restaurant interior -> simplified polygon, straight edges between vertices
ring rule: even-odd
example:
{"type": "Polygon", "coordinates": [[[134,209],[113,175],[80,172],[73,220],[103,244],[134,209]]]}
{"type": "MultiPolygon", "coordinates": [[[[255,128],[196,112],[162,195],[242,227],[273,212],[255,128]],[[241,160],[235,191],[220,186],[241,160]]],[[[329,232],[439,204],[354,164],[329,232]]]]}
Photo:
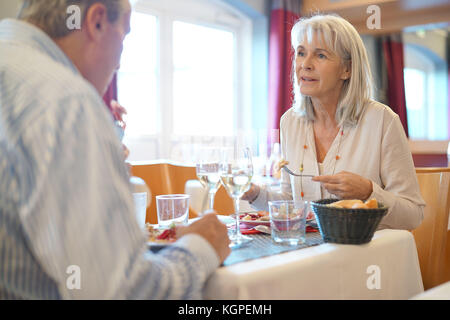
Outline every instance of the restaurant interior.
{"type": "MultiPolygon", "coordinates": [[[[190,196],[189,219],[198,219],[209,207],[226,219],[234,216],[238,206],[240,218],[252,219],[251,213],[262,213],[246,201],[233,198],[221,184],[211,196],[206,185],[199,182],[199,165],[206,150],[229,147],[237,135],[243,137],[251,152],[253,171],[253,182],[279,189],[283,142],[280,136],[280,119],[293,105],[291,28],[298,19],[316,14],[337,14],[351,23],[360,34],[368,54],[374,85],[374,99],[388,106],[398,115],[407,137],[421,194],[426,204],[423,222],[414,230],[373,230],[370,242],[365,244],[342,244],[322,241],[322,224],[306,235],[311,244],[302,248],[281,247],[260,255],[250,253],[250,248],[236,249],[208,281],[204,292],[206,299],[270,300],[275,299],[450,299],[450,81],[450,2],[445,0],[134,0],[131,18],[131,31],[125,40],[120,67],[115,74],[103,99],[107,106],[114,100],[127,110],[124,121],[116,124],[124,131],[122,141],[129,151],[128,160],[134,194],[145,194],[144,204],[135,202],[143,225],[158,225],[158,195],[186,194],[190,196]],[[381,270],[381,278],[371,277],[381,270]]],[[[21,0],[0,0],[0,19],[16,17],[21,0]]],[[[256,246],[264,247],[258,237],[270,238],[270,234],[248,232],[256,246]]],[[[247,230],[241,223],[242,234],[247,230]]]]}

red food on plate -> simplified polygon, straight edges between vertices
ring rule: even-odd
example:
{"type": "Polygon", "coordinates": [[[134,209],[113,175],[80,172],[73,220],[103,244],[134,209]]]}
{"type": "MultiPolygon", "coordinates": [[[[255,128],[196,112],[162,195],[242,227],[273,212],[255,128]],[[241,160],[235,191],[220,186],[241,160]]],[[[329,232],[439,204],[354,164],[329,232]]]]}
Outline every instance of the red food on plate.
{"type": "Polygon", "coordinates": [[[270,226],[270,220],[269,213],[264,211],[257,211],[259,212],[255,212],[243,213],[239,215],[239,219],[242,226],[246,227],[246,226],[250,228],[254,227],[258,225],[263,225],[270,226]]]}
{"type": "Polygon", "coordinates": [[[264,222],[266,221],[270,221],[269,213],[264,211],[260,211],[256,212],[251,212],[242,214],[241,213],[239,217],[240,221],[244,222],[249,221],[260,221],[264,222]]]}
{"type": "Polygon", "coordinates": [[[148,242],[161,243],[169,243],[174,242],[177,240],[175,226],[172,226],[168,229],[159,229],[154,227],[154,226],[147,224],[147,229],[149,233],[149,235],[148,242]]]}

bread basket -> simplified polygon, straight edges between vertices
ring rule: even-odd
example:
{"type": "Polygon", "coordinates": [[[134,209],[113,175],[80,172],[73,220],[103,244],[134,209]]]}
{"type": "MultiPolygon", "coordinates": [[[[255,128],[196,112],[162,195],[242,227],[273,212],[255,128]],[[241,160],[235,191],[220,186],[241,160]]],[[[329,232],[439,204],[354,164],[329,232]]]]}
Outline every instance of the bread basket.
{"type": "Polygon", "coordinates": [[[344,244],[362,244],[370,242],[382,218],[387,214],[388,208],[381,203],[378,203],[378,208],[370,209],[352,209],[332,207],[327,205],[339,200],[337,199],[323,199],[311,202],[311,207],[316,216],[317,223],[324,242],[344,244]]]}

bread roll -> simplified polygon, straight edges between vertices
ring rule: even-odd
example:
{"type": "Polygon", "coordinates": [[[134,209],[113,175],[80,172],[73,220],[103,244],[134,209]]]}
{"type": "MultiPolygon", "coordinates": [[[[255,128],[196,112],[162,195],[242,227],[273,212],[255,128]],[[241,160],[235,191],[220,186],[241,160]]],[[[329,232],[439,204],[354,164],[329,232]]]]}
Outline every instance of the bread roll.
{"type": "Polygon", "coordinates": [[[369,199],[371,200],[367,200],[365,203],[367,206],[367,208],[378,208],[378,204],[376,199],[369,199]]]}
{"type": "Polygon", "coordinates": [[[357,209],[367,209],[378,208],[378,204],[376,199],[371,199],[364,202],[360,200],[342,200],[329,204],[329,206],[334,207],[341,208],[345,208],[350,209],[348,208],[357,209]]]}
{"type": "Polygon", "coordinates": [[[330,204],[330,206],[334,207],[343,208],[351,208],[356,204],[362,204],[364,203],[360,200],[342,200],[330,204]]]}

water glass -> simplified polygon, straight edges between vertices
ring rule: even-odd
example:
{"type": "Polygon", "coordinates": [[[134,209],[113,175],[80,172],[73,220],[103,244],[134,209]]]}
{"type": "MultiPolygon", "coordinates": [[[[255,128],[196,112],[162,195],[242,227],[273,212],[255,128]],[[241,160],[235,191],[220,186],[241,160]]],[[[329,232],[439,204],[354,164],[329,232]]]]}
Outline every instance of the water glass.
{"type": "Polygon", "coordinates": [[[272,239],[277,243],[292,245],[297,245],[305,242],[306,238],[305,234],[306,230],[306,218],[308,211],[309,203],[307,201],[281,200],[279,201],[269,201],[269,209],[272,239]]]}
{"type": "Polygon", "coordinates": [[[156,196],[157,208],[158,223],[159,227],[166,228],[170,227],[171,223],[180,224],[187,224],[189,215],[189,202],[190,196],[183,194],[170,194],[168,195],[162,195],[156,196]]]}

